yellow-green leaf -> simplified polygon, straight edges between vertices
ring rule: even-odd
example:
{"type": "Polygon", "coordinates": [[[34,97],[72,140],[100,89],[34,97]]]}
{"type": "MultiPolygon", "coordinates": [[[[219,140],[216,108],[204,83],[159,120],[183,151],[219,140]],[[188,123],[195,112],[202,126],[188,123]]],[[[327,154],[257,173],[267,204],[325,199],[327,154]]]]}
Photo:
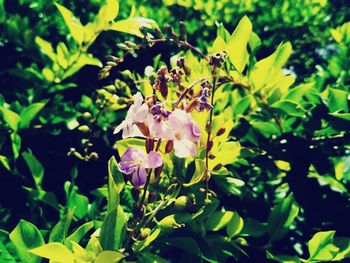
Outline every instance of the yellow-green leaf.
{"type": "Polygon", "coordinates": [[[74,15],[70,10],[63,6],[58,3],[55,3],[55,4],[62,16],[66,24],[69,29],[72,36],[77,43],[80,44],[84,41],[84,28],[79,19],[76,17],[74,15]]]}
{"type": "Polygon", "coordinates": [[[139,37],[143,36],[140,31],[140,27],[154,28],[157,24],[153,20],[145,18],[139,17],[131,17],[133,18],[129,18],[115,22],[114,22],[110,28],[110,30],[113,30],[122,32],[134,35],[139,37]]]}
{"type": "Polygon", "coordinates": [[[61,243],[55,242],[47,244],[34,249],[29,250],[29,252],[33,254],[56,262],[65,263],[74,263],[74,258],[75,260],[73,253],[61,243]]]}
{"type": "Polygon", "coordinates": [[[333,259],[339,250],[340,249],[333,244],[333,239],[335,232],[336,231],[325,231],[323,232],[319,232],[314,235],[308,243],[309,257],[309,259],[314,260],[328,261],[333,259]]]}
{"type": "Polygon", "coordinates": [[[244,16],[240,21],[235,30],[231,36],[229,40],[227,52],[230,60],[238,72],[242,73],[249,59],[249,55],[247,49],[247,45],[250,39],[252,31],[252,24],[248,17],[244,16]]]}
{"type": "Polygon", "coordinates": [[[38,45],[42,53],[49,57],[52,61],[56,61],[56,55],[53,48],[51,43],[38,36],[35,39],[36,44],[38,45]]]}
{"type": "Polygon", "coordinates": [[[188,187],[193,185],[203,180],[203,179],[205,175],[205,171],[206,167],[205,165],[205,161],[200,159],[196,159],[195,162],[195,170],[194,174],[191,179],[190,182],[182,184],[186,187],[188,187]]]}
{"type": "Polygon", "coordinates": [[[125,259],[125,255],[119,252],[115,251],[103,251],[97,256],[94,262],[95,263],[115,263],[120,262],[124,257],[125,259]]]}

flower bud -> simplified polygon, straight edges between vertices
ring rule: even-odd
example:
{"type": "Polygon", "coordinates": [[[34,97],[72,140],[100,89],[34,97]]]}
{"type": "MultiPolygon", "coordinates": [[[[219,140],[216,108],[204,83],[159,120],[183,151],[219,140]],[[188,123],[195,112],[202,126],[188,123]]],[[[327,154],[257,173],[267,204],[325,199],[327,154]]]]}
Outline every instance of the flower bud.
{"type": "Polygon", "coordinates": [[[89,112],[84,112],[82,115],[83,118],[87,121],[91,120],[92,116],[93,115],[89,112]]]}
{"type": "Polygon", "coordinates": [[[154,172],[155,180],[159,180],[158,179],[160,176],[163,170],[164,164],[154,169],[154,172]]]}
{"type": "Polygon", "coordinates": [[[149,153],[152,151],[153,151],[154,147],[154,140],[148,137],[146,138],[146,142],[145,146],[146,148],[146,152],[149,153]]]}
{"type": "Polygon", "coordinates": [[[99,159],[98,153],[94,152],[93,152],[89,155],[89,159],[92,160],[94,160],[95,161],[99,159]]]}
{"type": "Polygon", "coordinates": [[[148,203],[152,203],[157,200],[157,193],[155,192],[150,192],[148,196],[148,203]]]}
{"type": "Polygon", "coordinates": [[[208,143],[207,148],[208,153],[213,147],[214,145],[214,143],[211,139],[208,143]]]}
{"type": "Polygon", "coordinates": [[[182,21],[180,21],[180,30],[181,36],[184,41],[187,41],[187,33],[185,23],[182,21]]]}
{"type": "Polygon", "coordinates": [[[149,137],[150,133],[148,126],[147,127],[146,123],[142,123],[136,122],[138,123],[135,123],[143,135],[147,137],[148,135],[149,137]]]}
{"type": "Polygon", "coordinates": [[[167,142],[165,146],[165,151],[166,153],[170,153],[173,149],[174,145],[173,146],[173,142],[174,141],[171,140],[167,141],[167,142]]]}
{"type": "Polygon", "coordinates": [[[206,130],[207,131],[211,130],[211,128],[212,126],[210,122],[207,122],[205,126],[206,130]]]}
{"type": "Polygon", "coordinates": [[[189,204],[189,200],[187,196],[181,196],[177,198],[174,205],[175,205],[175,209],[177,209],[179,211],[184,211],[182,210],[186,209],[187,205],[189,204]]]}
{"type": "Polygon", "coordinates": [[[213,171],[217,171],[221,169],[222,168],[222,164],[220,163],[218,164],[213,167],[213,171]]]}
{"type": "Polygon", "coordinates": [[[182,224],[180,224],[176,222],[174,215],[171,215],[167,216],[158,222],[158,226],[165,231],[174,229],[179,228],[185,226],[182,224]]]}
{"type": "Polygon", "coordinates": [[[107,85],[109,86],[105,86],[105,88],[108,92],[112,93],[116,92],[116,87],[113,85],[107,85]]]}
{"type": "Polygon", "coordinates": [[[88,133],[90,130],[90,128],[86,125],[81,125],[83,126],[79,126],[78,129],[80,131],[84,133],[88,133]]]}
{"type": "Polygon", "coordinates": [[[142,229],[141,228],[140,233],[138,240],[143,240],[147,238],[148,237],[150,233],[150,229],[148,228],[144,228],[146,229],[142,229]]]}
{"type": "Polygon", "coordinates": [[[227,130],[223,127],[222,127],[217,131],[216,136],[220,136],[224,134],[226,131],[227,130]]]}
{"type": "Polygon", "coordinates": [[[207,197],[204,201],[205,205],[208,205],[212,203],[212,201],[208,198],[207,197]]]}
{"type": "Polygon", "coordinates": [[[159,88],[160,92],[163,98],[166,100],[168,95],[168,86],[166,81],[162,81],[161,83],[160,81],[159,88]]]}
{"type": "Polygon", "coordinates": [[[216,156],[215,155],[211,153],[211,155],[210,153],[208,157],[210,157],[208,158],[212,160],[216,158],[216,156]]]}

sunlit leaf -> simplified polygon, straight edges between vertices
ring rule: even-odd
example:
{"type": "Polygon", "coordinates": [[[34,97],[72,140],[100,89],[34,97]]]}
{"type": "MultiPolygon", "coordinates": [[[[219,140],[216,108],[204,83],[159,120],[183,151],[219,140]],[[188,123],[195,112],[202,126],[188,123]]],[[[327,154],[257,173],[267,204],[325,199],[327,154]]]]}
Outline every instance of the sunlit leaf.
{"type": "Polygon", "coordinates": [[[16,247],[18,252],[20,255],[22,260],[25,262],[33,263],[42,261],[38,257],[27,252],[27,250],[36,248],[41,246],[44,244],[44,240],[40,232],[37,227],[30,223],[24,220],[20,220],[15,229],[11,232],[9,236],[11,240],[16,247]]]}
{"type": "Polygon", "coordinates": [[[76,17],[74,15],[70,10],[60,4],[56,2],[55,4],[62,16],[66,24],[69,29],[72,36],[78,44],[81,44],[84,40],[84,28],[79,19],[76,17]]]}
{"type": "Polygon", "coordinates": [[[270,240],[275,241],[283,238],[288,231],[295,218],[299,212],[299,208],[295,202],[292,194],[290,194],[276,205],[272,210],[269,216],[268,221],[268,231],[270,235],[270,240]]]}
{"type": "Polygon", "coordinates": [[[252,25],[248,17],[244,16],[240,21],[235,30],[232,34],[229,40],[228,44],[228,48],[226,51],[228,54],[230,60],[237,70],[238,72],[242,73],[249,59],[249,55],[247,50],[247,46],[252,32],[252,25]]]}
{"type": "Polygon", "coordinates": [[[324,261],[333,259],[339,250],[340,249],[333,244],[333,239],[335,232],[336,231],[325,231],[323,232],[319,232],[314,235],[309,241],[308,244],[309,256],[309,260],[320,260],[324,261]]]}
{"type": "Polygon", "coordinates": [[[72,252],[62,244],[57,242],[52,242],[54,243],[49,243],[47,244],[34,249],[29,250],[29,252],[33,254],[56,262],[65,263],[74,263],[74,256],[72,252]]]}

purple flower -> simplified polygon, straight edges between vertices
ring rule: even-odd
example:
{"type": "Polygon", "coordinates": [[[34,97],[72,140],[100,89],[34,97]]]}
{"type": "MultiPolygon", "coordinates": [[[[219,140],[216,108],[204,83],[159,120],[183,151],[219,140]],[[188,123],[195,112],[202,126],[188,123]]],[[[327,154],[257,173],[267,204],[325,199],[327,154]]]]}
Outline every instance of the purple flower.
{"type": "Polygon", "coordinates": [[[162,166],[164,162],[159,153],[152,150],[147,156],[143,150],[136,148],[128,148],[122,156],[118,167],[121,172],[127,175],[131,175],[131,181],[134,186],[138,187],[142,186],[146,183],[147,175],[149,169],[153,169],[162,166]]]}

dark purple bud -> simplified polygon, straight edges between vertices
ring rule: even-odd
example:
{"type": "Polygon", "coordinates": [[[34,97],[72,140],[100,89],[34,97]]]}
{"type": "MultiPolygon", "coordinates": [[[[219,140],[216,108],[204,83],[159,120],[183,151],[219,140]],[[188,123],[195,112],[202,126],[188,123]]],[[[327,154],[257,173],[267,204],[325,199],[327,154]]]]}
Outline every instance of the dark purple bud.
{"type": "Polygon", "coordinates": [[[165,146],[165,151],[166,153],[170,153],[173,149],[174,145],[172,140],[171,140],[167,141],[167,142],[165,146]]]}
{"type": "Polygon", "coordinates": [[[223,127],[222,127],[217,131],[216,136],[220,136],[224,134],[226,131],[227,130],[223,127]]]}
{"type": "Polygon", "coordinates": [[[146,152],[149,153],[152,151],[153,151],[154,147],[154,140],[148,137],[146,139],[146,145],[145,143],[146,148],[146,152]]]}
{"type": "Polygon", "coordinates": [[[152,203],[157,200],[157,193],[155,192],[150,192],[148,196],[148,203],[152,203]]]}
{"type": "Polygon", "coordinates": [[[220,164],[216,164],[218,165],[214,166],[213,171],[217,171],[221,169],[222,168],[222,164],[218,163],[220,164]]]}

